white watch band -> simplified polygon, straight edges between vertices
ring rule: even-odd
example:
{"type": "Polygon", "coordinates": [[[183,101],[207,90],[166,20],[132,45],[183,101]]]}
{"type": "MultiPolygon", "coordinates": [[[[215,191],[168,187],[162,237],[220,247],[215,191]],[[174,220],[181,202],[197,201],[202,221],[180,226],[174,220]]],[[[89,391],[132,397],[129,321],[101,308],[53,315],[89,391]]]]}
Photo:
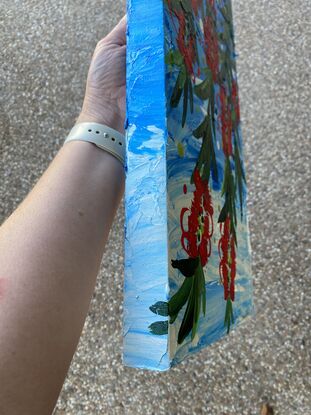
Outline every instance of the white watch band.
{"type": "Polygon", "coordinates": [[[65,140],[64,144],[70,141],[76,140],[85,141],[93,143],[100,148],[107,151],[114,156],[120,160],[124,166],[125,154],[125,138],[122,134],[115,130],[105,125],[96,123],[79,123],[74,126],[65,140]]]}

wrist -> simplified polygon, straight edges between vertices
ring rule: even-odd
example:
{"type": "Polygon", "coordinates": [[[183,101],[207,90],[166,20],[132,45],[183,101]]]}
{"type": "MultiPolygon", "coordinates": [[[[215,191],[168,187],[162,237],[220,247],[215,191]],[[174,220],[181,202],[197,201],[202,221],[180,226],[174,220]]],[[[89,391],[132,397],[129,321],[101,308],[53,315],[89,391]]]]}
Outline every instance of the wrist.
{"type": "Polygon", "coordinates": [[[103,100],[99,103],[91,102],[86,98],[85,98],[81,112],[76,121],[76,123],[89,122],[93,122],[105,125],[123,134],[124,134],[124,119],[121,115],[119,110],[110,103],[105,103],[103,100]]]}
{"type": "MultiPolygon", "coordinates": [[[[124,168],[125,162],[125,139],[124,135],[108,126],[104,123],[102,124],[98,122],[92,121],[84,121],[84,117],[80,116],[75,126],[73,127],[65,140],[64,144],[71,141],[85,141],[93,144],[98,147],[98,148],[107,152],[120,161],[124,168]]],[[[90,117],[86,118],[89,120],[90,117]]]]}

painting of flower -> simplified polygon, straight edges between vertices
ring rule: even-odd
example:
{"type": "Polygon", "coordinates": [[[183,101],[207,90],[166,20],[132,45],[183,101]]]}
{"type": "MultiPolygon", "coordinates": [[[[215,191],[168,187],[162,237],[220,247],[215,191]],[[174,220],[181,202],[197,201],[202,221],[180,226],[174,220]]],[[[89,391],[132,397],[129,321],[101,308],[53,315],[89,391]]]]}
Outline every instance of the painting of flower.
{"type": "Polygon", "coordinates": [[[230,341],[228,334],[253,312],[251,261],[247,208],[247,187],[244,160],[231,0],[167,0],[148,2],[148,9],[139,0],[130,0],[132,23],[129,33],[127,100],[129,104],[128,125],[125,252],[126,258],[124,338],[126,363],[131,366],[165,370],[192,354],[224,337],[230,341]],[[145,12],[150,17],[145,25],[145,12]]]}
{"type": "Polygon", "coordinates": [[[177,269],[184,279],[178,290],[167,303],[167,313],[170,325],[175,323],[178,313],[182,315],[176,343],[181,344],[191,331],[192,341],[198,329],[200,313],[205,316],[208,303],[205,275],[210,255],[218,255],[218,284],[223,287],[224,315],[223,324],[227,334],[234,323],[235,284],[237,273],[238,230],[237,209],[237,200],[239,200],[240,215],[242,219],[246,184],[243,163],[240,153],[241,144],[240,117],[236,69],[234,57],[234,42],[232,29],[231,6],[229,2],[213,0],[203,1],[173,1],[167,0],[165,4],[170,25],[171,44],[175,45],[167,51],[167,63],[172,67],[178,67],[179,72],[173,83],[173,88],[167,87],[168,99],[170,105],[168,125],[172,119],[176,123],[179,107],[181,114],[180,123],[182,127],[194,118],[193,113],[203,113],[194,108],[194,103],[205,110],[203,117],[192,130],[189,140],[200,140],[200,148],[193,163],[193,170],[183,185],[182,190],[188,205],[180,208],[180,240],[179,253],[183,252],[183,259],[171,259],[172,268],[177,269]],[[218,216],[213,205],[213,181],[218,183],[219,192],[217,200],[220,205],[218,216]],[[217,239],[213,241],[214,229],[218,227],[217,239]],[[193,185],[192,192],[187,191],[189,186],[193,185]],[[191,197],[190,206],[186,196],[191,197]],[[179,104],[183,94],[183,104],[179,104]],[[218,144],[219,150],[215,151],[218,144]]]}

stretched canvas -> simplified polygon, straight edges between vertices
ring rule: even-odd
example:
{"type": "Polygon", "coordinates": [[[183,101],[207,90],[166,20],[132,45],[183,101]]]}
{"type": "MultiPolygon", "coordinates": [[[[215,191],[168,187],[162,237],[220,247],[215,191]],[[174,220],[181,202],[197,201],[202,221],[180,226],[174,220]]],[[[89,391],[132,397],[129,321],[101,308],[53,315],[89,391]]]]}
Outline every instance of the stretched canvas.
{"type": "Polygon", "coordinates": [[[125,259],[123,345],[123,363],[128,366],[163,371],[177,364],[185,358],[225,336],[253,312],[252,291],[251,258],[246,202],[247,192],[243,156],[231,0],[128,0],[127,59],[126,182],[125,193],[125,259]]]}

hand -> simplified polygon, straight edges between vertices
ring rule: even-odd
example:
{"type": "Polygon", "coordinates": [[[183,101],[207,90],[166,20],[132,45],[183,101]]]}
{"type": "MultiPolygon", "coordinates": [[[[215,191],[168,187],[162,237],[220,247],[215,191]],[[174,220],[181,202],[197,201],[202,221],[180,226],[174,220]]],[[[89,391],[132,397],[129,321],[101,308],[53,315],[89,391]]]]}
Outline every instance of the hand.
{"type": "Polygon", "coordinates": [[[124,16],[118,24],[106,37],[99,41],[95,49],[89,70],[88,75],[85,95],[82,110],[77,120],[77,123],[86,122],[95,122],[104,124],[124,134],[125,102],[125,93],[126,89],[125,82],[126,38],[126,17],[124,16]]]}

